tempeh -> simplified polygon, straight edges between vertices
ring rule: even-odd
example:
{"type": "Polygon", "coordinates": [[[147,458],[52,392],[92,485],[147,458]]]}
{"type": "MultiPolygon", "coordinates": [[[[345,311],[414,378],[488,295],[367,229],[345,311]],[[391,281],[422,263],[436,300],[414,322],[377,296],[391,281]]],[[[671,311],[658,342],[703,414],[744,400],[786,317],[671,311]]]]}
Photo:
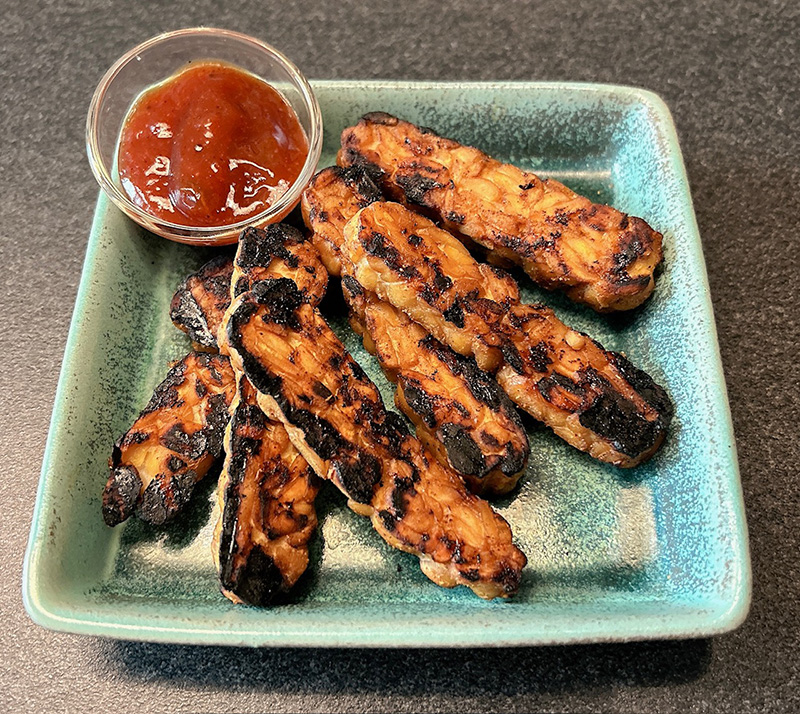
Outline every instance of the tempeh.
{"type": "Polygon", "coordinates": [[[233,271],[233,263],[231,255],[223,254],[212,259],[182,281],[175,293],[170,304],[170,317],[175,326],[187,333],[196,349],[207,351],[215,351],[217,347],[216,335],[224,312],[230,303],[230,288],[233,271]]]}
{"type": "Polygon", "coordinates": [[[102,511],[105,522],[111,526],[117,525],[135,513],[139,518],[156,525],[162,525],[172,519],[187,503],[196,483],[203,478],[221,451],[225,427],[228,421],[228,408],[235,391],[234,376],[228,359],[224,356],[192,351],[172,367],[132,426],[116,443],[109,461],[110,473],[102,498],[102,511]]]}
{"type": "Polygon", "coordinates": [[[609,352],[596,342],[562,324],[551,310],[541,305],[522,305],[515,299],[494,300],[495,289],[482,281],[484,266],[476,262],[452,235],[398,204],[382,202],[365,207],[346,225],[342,250],[352,265],[357,282],[391,303],[463,355],[471,349],[481,364],[488,344],[503,359],[496,376],[513,401],[541,421],[574,446],[602,460],[624,467],[634,466],[652,455],[662,443],[673,409],[666,392],[645,373],[632,367],[622,356],[609,352]],[[437,275],[445,276],[434,291],[429,288],[437,275]]]}
{"type": "MultiPolygon", "coordinates": [[[[231,406],[231,419],[225,437],[226,458],[219,481],[217,495],[220,511],[212,551],[218,567],[222,592],[233,601],[266,606],[290,590],[308,566],[308,543],[316,527],[315,500],[320,483],[306,461],[291,442],[283,424],[266,416],[256,403],[256,392],[245,375],[234,366],[237,377],[237,394],[231,406]]],[[[252,288],[258,281],[280,278],[292,278],[306,301],[316,305],[324,296],[328,276],[313,245],[297,230],[284,224],[275,224],[263,229],[247,228],[240,235],[228,296],[235,296],[252,288]]],[[[227,355],[227,345],[223,334],[218,336],[220,350],[227,355]]]]}
{"type": "Polygon", "coordinates": [[[301,203],[304,220],[311,232],[311,238],[321,257],[329,274],[337,276],[341,274],[341,255],[340,248],[343,226],[359,210],[376,201],[383,200],[382,193],[360,167],[344,168],[333,166],[319,171],[304,190],[301,203]]]}
{"type": "Polygon", "coordinates": [[[526,462],[529,448],[527,435],[512,404],[491,376],[478,368],[473,359],[460,356],[428,334],[424,329],[388,303],[362,288],[352,276],[352,267],[340,251],[345,224],[363,207],[382,199],[378,190],[360,168],[329,167],[318,173],[303,194],[304,215],[315,243],[335,255],[335,262],[328,261],[328,271],[336,274],[345,271],[341,287],[351,311],[351,327],[362,336],[366,348],[376,356],[388,378],[397,384],[395,403],[413,422],[418,436],[434,455],[462,475],[473,492],[480,494],[505,493],[514,487],[526,462]]]}
{"type": "Polygon", "coordinates": [[[231,295],[235,297],[250,289],[255,282],[265,279],[284,277],[293,281],[311,304],[318,304],[324,296],[327,286],[328,274],[313,244],[298,230],[286,224],[271,224],[264,229],[246,228],[241,234],[234,262],[234,269],[231,284],[231,295]]]}
{"type": "Polygon", "coordinates": [[[376,530],[390,545],[418,556],[424,573],[438,584],[449,587],[462,583],[484,598],[507,596],[517,590],[526,558],[513,543],[509,525],[487,503],[467,491],[459,475],[430,458],[418,440],[408,434],[400,418],[385,409],[377,389],[313,306],[307,303],[290,280],[280,279],[257,283],[252,291],[235,299],[228,316],[225,334],[232,360],[259,391],[258,403],[268,415],[283,420],[292,439],[318,474],[332,481],[348,498],[354,510],[370,517],[376,530]]]}
{"type": "Polygon", "coordinates": [[[309,563],[308,544],[318,524],[314,504],[320,482],[305,460],[291,443],[283,424],[267,418],[256,404],[255,391],[246,378],[240,374],[237,381],[237,393],[231,405],[231,418],[225,433],[225,458],[218,489],[219,517],[211,550],[218,569],[222,593],[235,602],[261,606],[269,605],[290,590],[305,571],[309,563]]]}
{"type": "Polygon", "coordinates": [[[438,228],[429,220],[395,203],[379,202],[362,209],[345,227],[342,250],[355,271],[354,276],[362,286],[405,312],[436,338],[464,356],[474,356],[479,366],[486,371],[495,371],[503,361],[502,349],[504,340],[500,325],[509,307],[519,302],[519,287],[503,270],[475,261],[464,246],[450,234],[438,228]]]}
{"type": "Polygon", "coordinates": [[[588,305],[601,312],[632,309],[640,304],[653,292],[655,270],[662,259],[662,236],[642,219],[625,214],[609,206],[594,203],[552,179],[542,179],[532,173],[494,159],[477,149],[469,147],[381,111],[365,115],[356,125],[343,130],[338,161],[343,166],[360,165],[368,171],[387,195],[396,200],[422,207],[447,228],[464,235],[488,249],[493,256],[520,264],[532,279],[545,288],[563,290],[571,299],[588,305]]]}
{"type": "Polygon", "coordinates": [[[395,307],[366,291],[349,274],[343,278],[343,288],[352,311],[351,326],[361,335],[368,350],[376,355],[387,377],[397,384],[395,404],[415,425],[417,435],[431,452],[465,478],[470,490],[479,495],[503,494],[514,488],[526,464],[529,451],[528,437],[512,402],[491,376],[479,369],[473,359],[461,356],[442,344],[395,307]]]}

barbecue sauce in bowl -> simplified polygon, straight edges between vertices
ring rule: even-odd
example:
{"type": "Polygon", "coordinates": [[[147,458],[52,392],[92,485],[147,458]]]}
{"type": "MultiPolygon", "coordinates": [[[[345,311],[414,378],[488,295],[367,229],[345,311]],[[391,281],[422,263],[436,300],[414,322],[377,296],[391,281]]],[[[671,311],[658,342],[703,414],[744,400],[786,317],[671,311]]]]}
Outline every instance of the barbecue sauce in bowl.
{"type": "Polygon", "coordinates": [[[302,171],[309,149],[308,140],[293,109],[277,90],[261,79],[232,65],[210,61],[194,63],[142,94],[131,108],[121,131],[118,154],[118,173],[123,189],[133,203],[149,214],[172,223],[192,227],[225,226],[258,216],[283,195],[302,171]]]}

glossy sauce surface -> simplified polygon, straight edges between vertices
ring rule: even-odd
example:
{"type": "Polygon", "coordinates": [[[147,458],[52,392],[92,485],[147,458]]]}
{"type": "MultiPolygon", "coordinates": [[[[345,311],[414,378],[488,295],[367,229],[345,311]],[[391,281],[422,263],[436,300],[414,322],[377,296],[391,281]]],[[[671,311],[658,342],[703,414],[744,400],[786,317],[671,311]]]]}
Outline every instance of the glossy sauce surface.
{"type": "Polygon", "coordinates": [[[278,200],[300,173],[308,153],[308,141],[295,113],[283,96],[266,82],[238,68],[217,62],[197,62],[142,94],[132,108],[123,126],[119,144],[118,170],[123,189],[135,204],[155,217],[174,223],[195,227],[229,225],[257,215],[278,200]]]}

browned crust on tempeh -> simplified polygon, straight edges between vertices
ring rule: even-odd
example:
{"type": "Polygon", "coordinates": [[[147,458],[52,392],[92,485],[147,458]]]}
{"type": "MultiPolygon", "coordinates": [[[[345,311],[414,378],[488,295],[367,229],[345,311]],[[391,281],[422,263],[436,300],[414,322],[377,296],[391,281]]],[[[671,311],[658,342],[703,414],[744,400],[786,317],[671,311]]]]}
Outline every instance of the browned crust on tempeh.
{"type": "Polygon", "coordinates": [[[593,202],[552,179],[541,179],[532,173],[498,161],[477,150],[387,114],[375,111],[343,131],[338,161],[343,166],[361,165],[391,198],[423,208],[447,228],[466,236],[488,249],[494,257],[519,263],[533,280],[545,288],[563,290],[571,299],[588,305],[601,312],[632,309],[642,303],[653,291],[655,270],[662,259],[662,236],[643,220],[593,202]]]}
{"type": "Polygon", "coordinates": [[[182,282],[173,296],[170,307],[170,317],[175,326],[188,334],[195,348],[205,351],[217,351],[217,333],[225,311],[230,305],[232,291],[244,292],[257,280],[269,278],[288,277],[297,284],[312,304],[318,304],[324,296],[327,286],[327,273],[313,244],[298,230],[285,224],[274,224],[265,229],[247,228],[242,232],[235,257],[226,254],[213,258],[182,282]]]}
{"type": "Polygon", "coordinates": [[[311,240],[317,249],[326,268],[331,275],[340,275],[342,266],[340,248],[343,226],[359,210],[372,203],[383,199],[382,195],[377,187],[360,167],[345,168],[334,166],[320,170],[313,178],[304,191],[301,202],[303,218],[307,226],[311,231],[311,240]]]}
{"type": "Polygon", "coordinates": [[[226,254],[215,257],[185,279],[176,290],[170,305],[170,318],[177,328],[188,334],[195,348],[213,352],[217,348],[216,336],[223,314],[230,302],[230,287],[233,270],[232,256],[226,254]]]}
{"type": "Polygon", "coordinates": [[[221,591],[234,602],[262,606],[270,605],[288,593],[305,571],[309,561],[308,544],[316,528],[317,520],[314,503],[320,484],[309,465],[292,444],[283,425],[267,418],[256,403],[256,392],[244,376],[238,375],[237,392],[231,406],[231,418],[225,433],[225,460],[218,487],[219,517],[212,546],[212,551],[219,575],[221,591]]]}
{"type": "Polygon", "coordinates": [[[385,409],[377,389],[315,309],[305,301],[290,280],[263,281],[233,302],[227,323],[226,338],[231,357],[259,392],[259,405],[288,424],[288,433],[318,473],[336,484],[346,494],[355,510],[371,517],[375,529],[393,546],[419,556],[424,573],[442,586],[466,585],[482,597],[507,596],[517,590],[525,557],[513,544],[509,525],[489,505],[467,491],[460,477],[428,456],[418,440],[408,434],[400,418],[385,409]]]}
{"type": "Polygon", "coordinates": [[[499,326],[509,307],[519,302],[518,285],[502,270],[475,261],[464,246],[450,234],[437,228],[431,221],[410,211],[397,203],[379,202],[362,209],[345,227],[343,251],[354,270],[354,276],[363,287],[404,311],[436,338],[464,356],[473,356],[482,369],[493,372],[502,362],[503,336],[499,326]]]}
{"type": "Polygon", "coordinates": [[[395,203],[376,203],[360,211],[346,226],[343,253],[352,264],[357,281],[397,307],[463,355],[472,350],[476,357],[486,355],[485,346],[490,343],[503,360],[496,377],[514,402],[552,428],[562,439],[600,459],[619,466],[632,467],[652,455],[663,441],[673,408],[666,392],[645,373],[633,367],[624,357],[604,350],[600,344],[562,324],[550,309],[540,305],[522,305],[515,299],[492,300],[493,289],[482,282],[483,269],[451,234],[436,227],[432,222],[395,203]],[[427,289],[436,275],[447,276],[433,293],[427,289]]]}
{"type": "Polygon", "coordinates": [[[225,426],[228,420],[228,408],[235,391],[234,376],[228,359],[224,356],[192,351],[172,367],[132,426],[115,444],[109,464],[111,470],[102,498],[102,511],[105,522],[113,527],[135,513],[139,518],[156,525],[162,525],[172,519],[187,504],[195,484],[203,478],[221,451],[225,426]]]}
{"type": "Polygon", "coordinates": [[[263,229],[247,228],[242,231],[234,261],[234,271],[231,283],[231,295],[235,297],[250,289],[255,282],[266,279],[284,277],[292,280],[310,304],[318,304],[324,296],[327,286],[328,274],[313,244],[297,229],[286,224],[272,224],[263,229]]]}
{"type": "Polygon", "coordinates": [[[585,334],[572,330],[561,322],[549,308],[541,305],[517,305],[510,309],[504,322],[509,336],[505,348],[506,362],[496,374],[497,381],[515,403],[548,426],[568,443],[598,459],[622,467],[633,467],[651,457],[663,443],[673,412],[672,404],[664,389],[648,375],[631,364],[623,355],[608,351],[585,334]]]}
{"type": "Polygon", "coordinates": [[[303,203],[306,222],[315,235],[314,242],[335,256],[335,262],[327,265],[329,272],[344,273],[342,287],[351,312],[351,325],[363,338],[365,347],[377,356],[386,375],[397,384],[395,403],[415,424],[417,435],[431,452],[462,475],[473,492],[480,494],[505,493],[514,487],[527,459],[529,446],[527,436],[511,403],[492,377],[478,368],[473,359],[461,357],[430,336],[426,331],[395,308],[362,288],[352,276],[352,268],[340,252],[344,226],[361,208],[382,199],[379,191],[360,168],[329,167],[319,172],[304,192],[303,203]]]}

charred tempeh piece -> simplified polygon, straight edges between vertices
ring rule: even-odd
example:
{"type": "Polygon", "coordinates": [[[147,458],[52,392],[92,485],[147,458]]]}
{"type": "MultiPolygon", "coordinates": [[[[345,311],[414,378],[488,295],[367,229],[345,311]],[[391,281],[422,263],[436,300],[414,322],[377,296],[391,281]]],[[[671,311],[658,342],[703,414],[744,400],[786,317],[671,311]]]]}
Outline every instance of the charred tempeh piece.
{"type": "Polygon", "coordinates": [[[255,282],[266,279],[284,277],[293,281],[311,304],[318,304],[324,296],[327,286],[328,275],[313,244],[297,229],[286,224],[272,224],[263,229],[247,228],[242,231],[234,261],[234,268],[231,284],[231,295],[235,297],[250,289],[255,282]]]}
{"type": "Polygon", "coordinates": [[[235,299],[228,316],[225,335],[231,358],[259,391],[258,403],[267,414],[284,420],[290,436],[315,470],[345,492],[355,511],[369,516],[376,530],[390,545],[418,556],[426,576],[443,586],[466,585],[483,598],[506,596],[516,591],[526,558],[513,543],[509,525],[484,501],[469,493],[458,475],[429,457],[418,440],[408,434],[400,418],[384,408],[378,391],[319,314],[288,279],[256,283],[254,290],[235,299]]]}
{"type": "Polygon", "coordinates": [[[319,171],[313,178],[303,193],[301,205],[305,223],[312,232],[311,239],[329,273],[336,276],[341,274],[341,257],[340,248],[343,226],[359,210],[376,201],[383,200],[382,194],[361,167],[342,168],[337,166],[332,166],[319,171]]]}
{"type": "Polygon", "coordinates": [[[239,375],[236,395],[231,406],[231,418],[225,433],[225,462],[218,487],[219,517],[211,550],[219,573],[221,590],[231,601],[260,606],[270,605],[293,587],[309,565],[308,544],[318,523],[314,503],[320,484],[309,465],[292,444],[283,425],[267,418],[257,405],[255,391],[246,378],[239,375]]]}
{"type": "Polygon", "coordinates": [[[497,381],[515,403],[548,426],[568,443],[602,461],[624,467],[633,467],[651,457],[661,446],[673,414],[672,404],[664,389],[648,375],[631,364],[623,355],[605,350],[599,343],[563,324],[550,309],[542,305],[517,305],[510,309],[505,320],[508,337],[504,351],[506,362],[496,374],[497,381]]]}
{"type": "Polygon", "coordinates": [[[572,299],[602,312],[631,309],[642,303],[654,289],[654,271],[662,259],[662,236],[641,219],[629,216],[609,206],[595,204],[555,180],[545,179],[491,158],[479,150],[442,137],[429,130],[381,112],[373,112],[343,131],[338,161],[342,166],[360,165],[366,168],[388,196],[411,205],[421,206],[447,228],[466,236],[488,249],[493,256],[520,264],[532,279],[545,288],[562,290],[572,299]]]}
{"type": "Polygon", "coordinates": [[[230,288],[233,271],[232,257],[228,255],[220,255],[210,260],[196,272],[188,276],[180,285],[173,296],[170,307],[170,317],[175,326],[189,335],[195,349],[210,351],[216,350],[217,344],[216,335],[224,312],[230,303],[230,288]]]}
{"type": "MultiPolygon", "coordinates": [[[[237,394],[231,407],[232,416],[225,437],[226,458],[217,491],[220,513],[212,549],[218,568],[222,592],[233,601],[265,606],[289,590],[304,572],[308,563],[308,543],[316,526],[314,501],[320,484],[306,461],[291,443],[284,425],[265,416],[256,403],[256,392],[240,370],[236,369],[237,394]]],[[[249,289],[260,280],[288,277],[301,286],[302,297],[314,305],[324,297],[328,276],[313,246],[294,227],[278,224],[264,229],[245,229],[240,236],[229,293],[234,296],[249,289]]],[[[225,355],[228,351],[223,332],[219,348],[225,355]]]]}
{"type": "Polygon", "coordinates": [[[196,483],[203,478],[221,451],[225,426],[228,421],[228,408],[235,391],[233,371],[227,357],[201,352],[191,352],[172,367],[130,429],[115,444],[109,464],[111,471],[102,498],[102,511],[105,522],[110,526],[117,525],[133,514],[150,523],[160,525],[169,521],[186,505],[196,483]]]}
{"type": "Polygon", "coordinates": [[[442,344],[395,307],[364,290],[356,280],[347,274],[343,279],[343,289],[352,312],[351,325],[363,338],[365,347],[377,357],[387,377],[397,384],[395,404],[414,423],[418,436],[430,451],[464,477],[471,491],[480,495],[508,493],[516,485],[527,461],[529,450],[528,437],[511,401],[491,376],[479,369],[473,359],[461,356],[442,344]]]}
{"type": "Polygon", "coordinates": [[[519,302],[518,285],[502,270],[475,261],[466,248],[450,234],[438,228],[429,220],[395,203],[381,202],[368,206],[345,226],[342,250],[354,272],[354,276],[362,286],[403,311],[439,340],[463,356],[474,356],[481,369],[495,371],[503,361],[502,349],[504,340],[500,326],[509,307],[519,302]]]}
{"type": "Polygon", "coordinates": [[[666,392],[645,373],[631,366],[623,356],[607,351],[596,342],[562,324],[550,309],[540,305],[521,305],[516,299],[494,300],[494,290],[482,283],[483,269],[452,235],[396,203],[375,203],[359,212],[346,226],[342,252],[351,263],[357,281],[397,307],[463,355],[470,347],[480,362],[489,344],[503,357],[496,378],[515,403],[549,426],[569,443],[603,461],[630,468],[651,456],[662,443],[673,409],[666,392]],[[447,276],[435,292],[425,292],[437,275],[447,276]]]}

